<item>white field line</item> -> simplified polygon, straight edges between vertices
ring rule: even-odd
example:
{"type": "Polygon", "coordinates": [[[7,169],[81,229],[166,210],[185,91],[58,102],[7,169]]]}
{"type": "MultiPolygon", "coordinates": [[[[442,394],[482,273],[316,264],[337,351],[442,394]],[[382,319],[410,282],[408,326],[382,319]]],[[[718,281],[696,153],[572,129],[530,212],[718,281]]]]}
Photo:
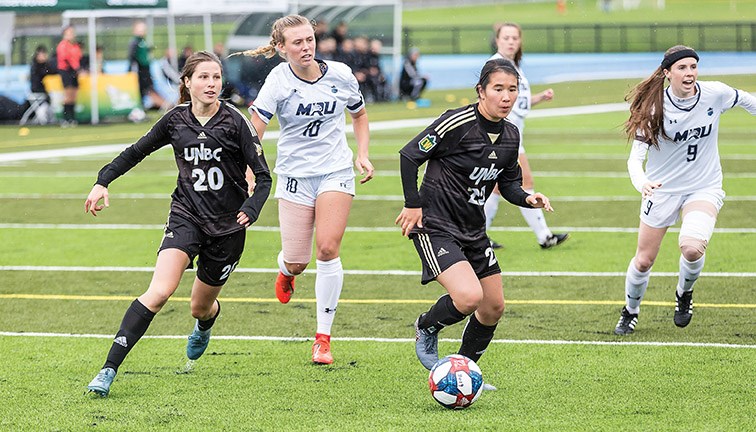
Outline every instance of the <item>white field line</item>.
{"type": "MultiPolygon", "coordinates": [[[[42,223],[34,224],[0,223],[0,229],[43,229],[66,230],[164,230],[164,224],[48,224],[42,223]]],[[[595,233],[637,233],[639,228],[625,227],[564,227],[554,226],[551,230],[572,232],[595,233]]],[[[382,227],[346,227],[347,232],[399,233],[399,228],[392,226],[382,227]]],[[[716,228],[714,232],[724,234],[749,234],[756,233],[756,228],[716,228]]],[[[530,227],[492,227],[487,231],[496,232],[531,232],[530,227]]],[[[247,230],[257,232],[280,232],[280,227],[274,226],[257,226],[253,225],[247,230]]],[[[669,229],[669,232],[679,232],[679,228],[674,227],[669,229]]]]}
{"type": "MultiPolygon", "coordinates": [[[[675,342],[591,341],[549,340],[530,340],[494,339],[491,343],[510,344],[539,345],[586,345],[609,346],[636,346],[669,347],[718,348],[741,349],[756,349],[756,345],[715,343],[675,342]]],[[[29,332],[14,332],[0,331],[0,336],[15,337],[41,337],[112,339],[113,335],[97,334],[76,334],[29,332]]],[[[256,336],[214,335],[213,340],[271,341],[290,342],[310,342],[313,338],[298,337],[256,336]]],[[[393,343],[415,343],[415,338],[378,338],[356,337],[333,337],[333,341],[358,342],[393,343]]],[[[174,339],[185,340],[187,335],[146,335],[141,338],[150,339],[174,339]]],[[[460,343],[460,339],[439,339],[443,342],[460,343]]]]}
{"type": "MultiPolygon", "coordinates": [[[[8,266],[0,266],[0,271],[69,272],[154,272],[154,267],[99,266],[37,266],[12,265],[8,266]]],[[[522,272],[514,271],[503,271],[502,275],[506,277],[626,277],[626,272],[582,272],[560,271],[526,271],[522,272]]],[[[343,274],[350,275],[404,276],[421,276],[421,271],[397,270],[363,270],[345,269],[343,274]]],[[[728,277],[747,278],[756,277],[756,272],[703,272],[700,277],[728,277]]],[[[279,268],[237,268],[233,271],[240,273],[260,273],[275,274],[279,272],[279,268]]],[[[679,272],[653,272],[655,276],[677,277],[679,272]]],[[[318,272],[313,269],[307,269],[304,273],[313,275],[318,272]]],[[[189,273],[196,270],[188,269],[189,273]]]]}
{"type": "MultiPolygon", "coordinates": [[[[118,153],[127,147],[130,143],[79,147],[51,150],[40,150],[0,154],[0,163],[12,162],[26,160],[34,160],[97,154],[118,153]]],[[[624,111],[628,109],[628,105],[624,103],[616,103],[614,104],[604,104],[535,110],[529,114],[529,118],[539,118],[624,111]]],[[[409,119],[373,122],[370,123],[370,130],[375,131],[405,129],[422,129],[432,122],[436,118],[420,118],[418,119],[409,119]]],[[[280,132],[275,130],[266,131],[264,140],[267,141],[278,138],[280,132]]],[[[348,133],[352,133],[351,128],[347,128],[348,133]]]]}
{"type": "MultiPolygon", "coordinates": [[[[640,202],[640,195],[628,195],[626,196],[550,196],[550,200],[555,203],[562,202],[640,202]]],[[[84,200],[88,196],[85,194],[61,193],[56,194],[40,193],[0,193],[0,199],[12,199],[16,200],[27,199],[43,199],[50,200],[54,199],[65,200],[84,200]]],[[[166,193],[115,193],[108,195],[114,199],[143,199],[170,200],[170,194],[166,193]]],[[[357,194],[354,199],[358,201],[374,201],[403,202],[405,197],[398,195],[363,195],[357,194]]],[[[732,196],[728,195],[724,200],[728,202],[749,202],[756,201],[756,196],[732,196]]],[[[269,200],[275,200],[272,196],[269,200]]]]}

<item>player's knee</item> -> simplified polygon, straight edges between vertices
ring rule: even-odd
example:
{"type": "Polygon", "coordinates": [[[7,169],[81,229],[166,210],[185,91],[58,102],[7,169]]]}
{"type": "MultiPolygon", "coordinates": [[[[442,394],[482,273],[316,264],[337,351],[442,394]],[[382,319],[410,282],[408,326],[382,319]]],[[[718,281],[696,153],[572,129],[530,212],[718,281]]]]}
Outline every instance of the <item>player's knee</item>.
{"type": "Polygon", "coordinates": [[[286,267],[289,272],[293,275],[298,275],[304,272],[304,271],[307,267],[309,263],[285,263],[286,267]]]}
{"type": "Polygon", "coordinates": [[[691,262],[696,261],[701,258],[704,254],[707,246],[707,242],[701,239],[689,238],[685,237],[680,240],[680,250],[682,255],[686,260],[691,262]]]}
{"type": "Polygon", "coordinates": [[[317,259],[323,261],[329,261],[338,257],[339,255],[340,243],[336,241],[325,241],[317,245],[317,259]]]}
{"type": "Polygon", "coordinates": [[[477,310],[477,312],[480,316],[481,321],[487,323],[493,323],[498,322],[503,315],[505,308],[505,304],[503,300],[500,302],[489,302],[481,305],[477,310]]]}
{"type": "Polygon", "coordinates": [[[685,259],[689,261],[695,261],[701,258],[704,254],[708,244],[708,240],[712,237],[716,221],[715,217],[705,211],[699,210],[691,210],[684,216],[680,231],[678,242],[682,254],[685,259]]]}
{"type": "Polygon", "coordinates": [[[464,315],[468,315],[474,312],[479,308],[482,301],[483,297],[482,291],[478,292],[474,290],[470,290],[470,292],[466,292],[454,299],[454,303],[456,308],[464,315]]]}
{"type": "Polygon", "coordinates": [[[651,269],[655,261],[652,257],[643,255],[644,254],[639,254],[635,257],[634,261],[636,269],[640,272],[646,272],[651,269]]]}
{"type": "Polygon", "coordinates": [[[191,302],[191,313],[193,318],[201,320],[206,320],[212,318],[212,314],[211,313],[214,302],[207,305],[202,304],[195,302],[191,302]]]}

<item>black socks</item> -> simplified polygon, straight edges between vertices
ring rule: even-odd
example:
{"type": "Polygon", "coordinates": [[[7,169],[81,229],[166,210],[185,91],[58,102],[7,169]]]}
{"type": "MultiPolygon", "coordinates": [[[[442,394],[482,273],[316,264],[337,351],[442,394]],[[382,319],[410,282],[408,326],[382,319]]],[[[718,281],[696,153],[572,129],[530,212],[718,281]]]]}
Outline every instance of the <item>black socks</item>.
{"type": "Polygon", "coordinates": [[[198,327],[200,331],[206,331],[210,329],[214,324],[220,313],[220,304],[218,300],[216,298],[215,302],[216,301],[218,305],[218,309],[214,317],[211,318],[207,320],[199,320],[198,318],[198,327]]]}
{"type": "Polygon", "coordinates": [[[119,330],[114,340],[103,368],[112,368],[117,371],[119,367],[131,349],[145,333],[151,322],[155,314],[140,303],[138,299],[135,299],[126,312],[124,316],[119,330]]]}
{"type": "Polygon", "coordinates": [[[497,325],[487,326],[480,323],[473,312],[465,328],[462,337],[462,343],[458,353],[467,357],[477,362],[481,356],[485,352],[493,337],[497,325]]]}
{"type": "Polygon", "coordinates": [[[418,323],[418,327],[430,334],[436,333],[444,327],[449,326],[462,321],[466,316],[456,309],[450,296],[447,294],[440,297],[435,304],[431,307],[429,311],[421,316],[418,323]]]}

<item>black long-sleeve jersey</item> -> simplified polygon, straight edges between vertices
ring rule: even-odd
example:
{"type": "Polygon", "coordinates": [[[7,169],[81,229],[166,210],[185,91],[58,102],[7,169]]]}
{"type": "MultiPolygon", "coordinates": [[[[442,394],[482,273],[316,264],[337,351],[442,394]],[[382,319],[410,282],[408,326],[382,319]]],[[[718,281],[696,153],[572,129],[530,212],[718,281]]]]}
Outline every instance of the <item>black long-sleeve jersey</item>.
{"type": "Polygon", "coordinates": [[[486,235],[485,224],[484,204],[497,183],[503,197],[515,205],[531,207],[525,200],[529,195],[522,189],[522,176],[518,161],[518,152],[520,137],[518,127],[505,120],[494,122],[488,120],[479,114],[478,103],[447,111],[400,150],[405,201],[405,208],[423,208],[423,228],[415,228],[412,232],[442,231],[465,243],[477,240],[486,235]],[[417,188],[417,168],[427,161],[427,166],[419,192],[417,188]]]}
{"type": "Polygon", "coordinates": [[[206,234],[214,236],[224,235],[245,229],[235,221],[240,210],[249,216],[251,223],[256,220],[269,194],[272,181],[259,139],[250,122],[238,109],[221,101],[219,110],[203,127],[191,111],[191,103],[181,104],[169,111],[142,137],[134,144],[128,147],[110,163],[101,169],[96,183],[106,187],[113,181],[128,171],[150,154],[168,144],[172,146],[178,169],[177,185],[172,195],[171,211],[189,219],[198,225],[206,234]],[[248,165],[256,175],[256,185],[252,197],[248,196],[248,184],[244,176],[248,165]]]}

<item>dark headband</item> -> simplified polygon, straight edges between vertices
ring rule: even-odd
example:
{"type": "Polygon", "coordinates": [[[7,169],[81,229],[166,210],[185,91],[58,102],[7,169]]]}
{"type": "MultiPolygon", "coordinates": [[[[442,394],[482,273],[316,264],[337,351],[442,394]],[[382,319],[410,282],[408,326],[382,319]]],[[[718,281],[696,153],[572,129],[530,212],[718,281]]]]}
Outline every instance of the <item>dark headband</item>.
{"type": "Polygon", "coordinates": [[[682,59],[690,57],[695,58],[698,62],[699,57],[695,50],[691,49],[684,49],[670,54],[665,56],[661,63],[661,69],[669,69],[673,64],[682,59]]]}

